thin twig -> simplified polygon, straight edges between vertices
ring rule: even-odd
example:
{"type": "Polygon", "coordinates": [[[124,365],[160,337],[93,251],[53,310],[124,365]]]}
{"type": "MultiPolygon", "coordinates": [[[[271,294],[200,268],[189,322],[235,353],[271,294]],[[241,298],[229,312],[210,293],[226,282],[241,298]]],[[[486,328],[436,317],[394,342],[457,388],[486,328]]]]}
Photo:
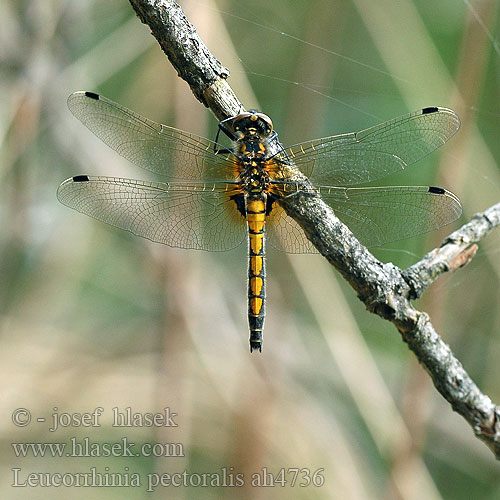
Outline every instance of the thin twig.
{"type": "MultiPolygon", "coordinates": [[[[427,287],[444,272],[464,266],[473,256],[476,250],[471,245],[487,235],[492,229],[500,224],[500,203],[473,218],[470,222],[448,237],[440,248],[430,252],[420,261],[405,271],[390,263],[386,264],[379,261],[363,246],[320,198],[307,193],[299,192],[282,200],[281,204],[288,214],[298,222],[316,248],[347,280],[370,311],[394,323],[405,341],[431,377],[435,386],[457,412],[467,420],[477,436],[489,446],[496,458],[500,460],[500,408],[481,392],[433,327],[427,314],[416,310],[409,300],[420,296],[427,287]]],[[[194,27],[184,15],[179,5],[170,0],[129,0],[142,21],[149,25],[153,34],[181,77],[189,84],[195,96],[221,120],[235,115],[243,108],[225,80],[230,74],[210,52],[198,36],[194,27]]]]}
{"type": "Polygon", "coordinates": [[[482,213],[475,215],[472,220],[446,238],[440,247],[431,251],[418,262],[401,273],[412,289],[410,298],[419,298],[427,287],[435,281],[442,273],[462,267],[474,256],[477,245],[472,245],[485,237],[500,224],[500,203],[491,207],[482,213]]]}

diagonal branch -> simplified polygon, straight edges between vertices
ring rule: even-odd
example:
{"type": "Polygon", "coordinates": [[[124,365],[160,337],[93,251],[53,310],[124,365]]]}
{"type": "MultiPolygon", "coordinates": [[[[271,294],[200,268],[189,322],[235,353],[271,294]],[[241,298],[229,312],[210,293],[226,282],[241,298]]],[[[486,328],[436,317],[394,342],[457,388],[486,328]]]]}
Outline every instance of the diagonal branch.
{"type": "MultiPolygon", "coordinates": [[[[436,332],[427,314],[416,310],[409,301],[420,296],[430,284],[444,272],[460,268],[472,258],[477,248],[475,243],[500,224],[500,204],[493,206],[482,214],[477,215],[467,224],[447,238],[441,247],[430,252],[419,262],[404,271],[390,263],[385,264],[379,261],[363,246],[320,198],[303,192],[299,192],[280,201],[286,212],[297,221],[318,250],[347,280],[370,311],[392,322],[431,377],[435,386],[456,412],[463,416],[473,429],[476,435],[490,447],[496,458],[500,460],[500,408],[480,391],[447,345],[436,332]]],[[[142,22],[149,25],[153,34],[181,77],[188,83],[197,99],[212,110],[219,120],[233,116],[242,110],[242,106],[226,81],[229,73],[211,53],[198,36],[194,27],[184,15],[179,5],[171,0],[129,0],[142,22]]]]}
{"type": "Polygon", "coordinates": [[[219,121],[235,115],[241,110],[242,106],[226,80],[229,76],[229,72],[211,53],[198,35],[195,28],[186,17],[180,6],[175,2],[168,0],[129,0],[132,6],[143,23],[149,26],[153,35],[156,39],[181,78],[187,82],[196,98],[213,112],[219,121]]]}

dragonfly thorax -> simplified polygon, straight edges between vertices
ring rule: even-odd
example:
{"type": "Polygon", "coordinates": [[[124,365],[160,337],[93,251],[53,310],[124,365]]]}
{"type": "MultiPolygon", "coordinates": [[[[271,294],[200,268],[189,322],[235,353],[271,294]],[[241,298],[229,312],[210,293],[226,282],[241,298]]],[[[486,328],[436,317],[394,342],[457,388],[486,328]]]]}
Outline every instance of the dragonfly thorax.
{"type": "Polygon", "coordinates": [[[269,182],[269,175],[265,168],[265,162],[254,159],[247,161],[241,161],[241,167],[240,178],[245,192],[261,193],[266,190],[269,182]]]}

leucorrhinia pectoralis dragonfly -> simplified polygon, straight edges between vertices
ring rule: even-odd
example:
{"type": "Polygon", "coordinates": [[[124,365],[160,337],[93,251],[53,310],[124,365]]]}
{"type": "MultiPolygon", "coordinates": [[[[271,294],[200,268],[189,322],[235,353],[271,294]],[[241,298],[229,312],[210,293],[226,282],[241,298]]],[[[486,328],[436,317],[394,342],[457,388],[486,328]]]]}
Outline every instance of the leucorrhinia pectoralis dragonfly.
{"type": "Polygon", "coordinates": [[[425,186],[371,187],[347,187],[381,178],[416,162],[447,141],[459,128],[459,117],[451,110],[439,107],[429,107],[391,120],[359,132],[339,135],[302,143],[285,149],[279,147],[270,117],[254,111],[242,113],[221,123],[219,128],[233,140],[232,149],[225,149],[216,142],[151,121],[120,105],[93,92],[76,92],[69,97],[68,105],[73,114],[97,136],[126,159],[173,182],[148,182],[123,178],[79,175],[68,179],[59,186],[57,196],[62,203],[83,213],[151,240],[175,247],[216,251],[229,250],[239,245],[249,236],[248,305],[251,350],[261,350],[265,295],[265,238],[274,248],[293,253],[315,253],[315,249],[296,222],[285,213],[279,202],[280,198],[302,189],[320,195],[363,244],[371,247],[436,229],[457,219],[462,212],[458,197],[443,188],[425,186]],[[296,168],[306,175],[314,189],[297,180],[296,168]]]}

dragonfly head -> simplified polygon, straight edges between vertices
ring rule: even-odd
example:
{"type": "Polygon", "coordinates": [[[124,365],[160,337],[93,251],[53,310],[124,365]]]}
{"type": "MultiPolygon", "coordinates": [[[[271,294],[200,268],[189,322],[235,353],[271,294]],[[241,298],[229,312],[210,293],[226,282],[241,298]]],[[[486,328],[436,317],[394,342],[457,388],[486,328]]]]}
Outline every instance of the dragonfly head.
{"type": "Polygon", "coordinates": [[[245,139],[250,140],[254,139],[258,141],[262,141],[270,137],[273,131],[273,125],[271,119],[266,115],[255,110],[251,110],[235,116],[228,124],[228,127],[231,131],[236,139],[237,140],[245,139]]]}

